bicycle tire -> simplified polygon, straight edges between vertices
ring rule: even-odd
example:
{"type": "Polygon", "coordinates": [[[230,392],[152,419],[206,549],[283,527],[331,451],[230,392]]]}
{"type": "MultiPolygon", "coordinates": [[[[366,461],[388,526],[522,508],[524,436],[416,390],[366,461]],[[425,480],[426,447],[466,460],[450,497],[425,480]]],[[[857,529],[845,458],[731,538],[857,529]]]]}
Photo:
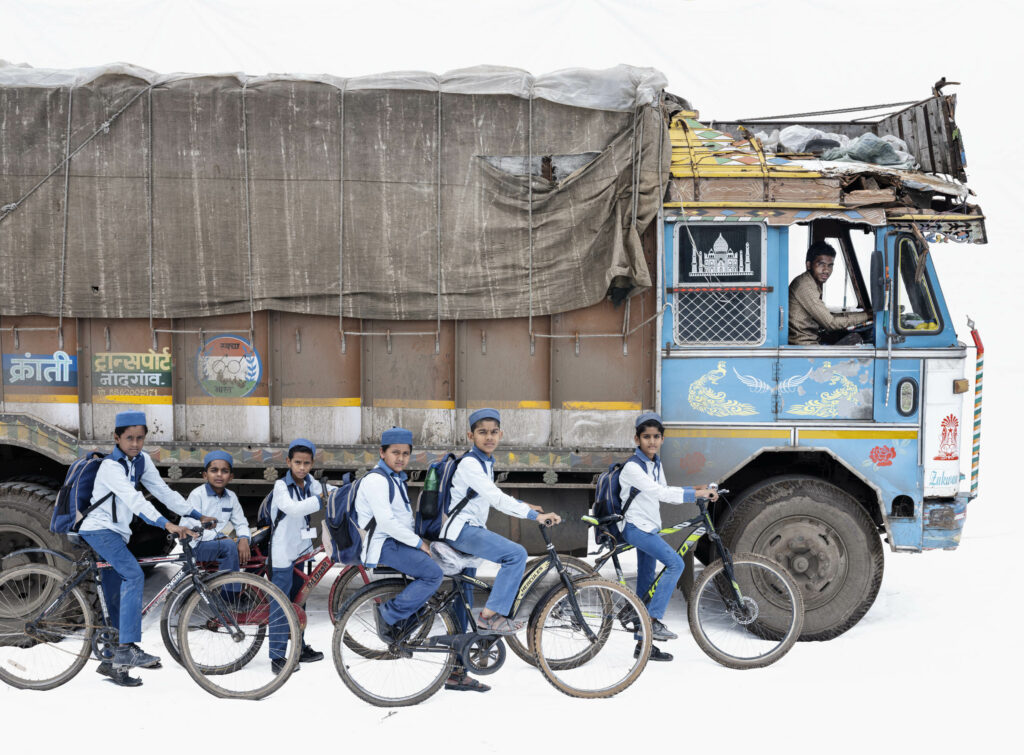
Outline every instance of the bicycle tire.
{"type": "MultiPolygon", "coordinates": [[[[552,569],[531,585],[523,600],[519,613],[525,608],[529,608],[529,616],[525,628],[514,635],[509,635],[504,638],[509,648],[523,661],[536,667],[537,662],[532,641],[533,634],[532,629],[535,625],[540,606],[562,585],[556,570],[552,569]],[[531,596],[537,596],[531,605],[531,596]]],[[[573,578],[584,576],[598,576],[592,566],[582,559],[559,555],[560,559],[573,578]]],[[[547,560],[547,557],[539,557],[528,562],[524,570],[524,575],[529,575],[541,561],[547,560]]]]}
{"type": "Polygon", "coordinates": [[[617,583],[598,577],[593,577],[573,584],[574,594],[582,613],[597,641],[590,639],[579,625],[567,588],[561,587],[541,607],[533,632],[538,665],[545,677],[556,689],[572,697],[589,698],[605,698],[620,693],[634,683],[642,672],[649,658],[652,640],[651,621],[643,603],[633,592],[617,583]],[[596,644],[598,650],[591,652],[588,647],[596,644]]]}
{"type": "MultiPolygon", "coordinates": [[[[332,624],[336,624],[343,604],[351,596],[349,592],[352,580],[362,575],[357,566],[347,566],[341,571],[332,584],[329,595],[329,608],[332,624]]],[[[362,585],[368,584],[374,579],[368,576],[362,585]]]]}
{"type": "Polygon", "coordinates": [[[745,610],[739,610],[732,598],[733,590],[720,559],[705,568],[694,585],[692,598],[688,606],[688,616],[691,632],[699,647],[716,662],[733,669],[760,668],[774,663],[784,656],[798,640],[803,627],[804,611],[803,597],[796,582],[784,567],[765,557],[749,553],[739,553],[732,556],[734,574],[745,601],[745,610]],[[757,620],[761,616],[766,623],[757,620]]]}
{"type": "MultiPolygon", "coordinates": [[[[403,707],[417,704],[435,694],[443,685],[455,664],[455,653],[425,653],[407,649],[408,657],[404,657],[401,651],[392,652],[389,645],[377,636],[374,618],[374,605],[391,599],[406,587],[404,580],[386,579],[372,582],[359,590],[344,604],[333,634],[332,651],[335,667],[346,687],[362,700],[378,707],[403,707]],[[356,646],[372,653],[355,651],[344,638],[348,635],[354,637],[356,646]]],[[[407,646],[423,641],[430,635],[456,633],[455,620],[448,610],[429,609],[422,621],[425,631],[418,629],[407,646]]]]}
{"type": "Polygon", "coordinates": [[[298,665],[301,644],[298,618],[287,596],[268,580],[242,572],[218,574],[191,594],[182,609],[179,624],[179,639],[182,661],[186,669],[199,686],[217,697],[256,700],[270,695],[284,684],[298,665]],[[270,657],[256,658],[274,611],[278,612],[287,627],[285,664],[278,674],[273,673],[270,657]],[[241,637],[233,636],[220,609],[226,603],[221,592],[230,585],[235,585],[236,601],[227,606],[233,620],[241,630],[241,637]],[[227,651],[246,642],[232,654],[227,651]]]}
{"type": "MultiPolygon", "coordinates": [[[[177,663],[182,665],[180,649],[177,639],[177,628],[182,607],[194,589],[191,580],[187,579],[183,581],[172,590],[165,600],[161,611],[160,626],[161,637],[169,656],[177,663]]],[[[208,581],[213,575],[204,575],[200,577],[203,581],[208,581]]]]}
{"type": "Polygon", "coordinates": [[[46,621],[40,624],[35,634],[28,634],[26,623],[46,609],[59,592],[68,575],[55,567],[43,564],[29,564],[0,572],[0,679],[14,687],[25,689],[48,690],[64,684],[80,672],[90,657],[95,626],[90,602],[79,586],[72,587],[58,605],[52,608],[46,621]]]}

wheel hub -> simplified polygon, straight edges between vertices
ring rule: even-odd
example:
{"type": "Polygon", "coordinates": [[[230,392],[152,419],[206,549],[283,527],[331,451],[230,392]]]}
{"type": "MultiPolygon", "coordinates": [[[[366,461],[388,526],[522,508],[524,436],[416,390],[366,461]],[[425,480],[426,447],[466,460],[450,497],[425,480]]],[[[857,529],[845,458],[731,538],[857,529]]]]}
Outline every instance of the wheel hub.
{"type": "Polygon", "coordinates": [[[834,529],[822,520],[812,517],[792,517],[775,522],[760,535],[754,545],[755,552],[761,553],[785,566],[800,586],[804,596],[806,609],[811,610],[826,603],[836,595],[844,583],[848,567],[848,560],[845,546],[834,529]]]}

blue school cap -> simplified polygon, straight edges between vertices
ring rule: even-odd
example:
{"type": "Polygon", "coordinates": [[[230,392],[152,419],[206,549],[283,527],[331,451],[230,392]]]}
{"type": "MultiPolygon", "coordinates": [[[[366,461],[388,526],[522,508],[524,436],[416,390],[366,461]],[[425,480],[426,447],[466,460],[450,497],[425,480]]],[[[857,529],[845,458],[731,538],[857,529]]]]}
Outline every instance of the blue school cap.
{"type": "Polygon", "coordinates": [[[139,425],[146,426],[147,424],[145,412],[134,410],[136,411],[125,411],[117,413],[115,417],[115,427],[126,427],[139,425]]]}
{"type": "Polygon", "coordinates": [[[393,427],[381,433],[381,446],[396,444],[406,444],[411,447],[413,444],[413,433],[405,428],[393,427]]]}
{"type": "Polygon", "coordinates": [[[233,457],[228,453],[221,450],[213,451],[206,454],[204,458],[204,468],[208,467],[212,461],[219,460],[225,461],[233,470],[233,457]]]}
{"type": "Polygon", "coordinates": [[[639,429],[640,426],[646,422],[654,421],[660,424],[664,424],[659,414],[652,412],[645,412],[637,417],[635,424],[635,428],[639,429]]]}
{"type": "Polygon", "coordinates": [[[307,439],[301,438],[297,438],[289,444],[289,451],[298,446],[303,446],[309,448],[315,458],[316,450],[315,445],[307,439]]]}
{"type": "Polygon", "coordinates": [[[487,419],[492,419],[500,423],[500,413],[495,408],[482,408],[472,412],[469,416],[469,424],[470,428],[479,421],[487,419]]]}

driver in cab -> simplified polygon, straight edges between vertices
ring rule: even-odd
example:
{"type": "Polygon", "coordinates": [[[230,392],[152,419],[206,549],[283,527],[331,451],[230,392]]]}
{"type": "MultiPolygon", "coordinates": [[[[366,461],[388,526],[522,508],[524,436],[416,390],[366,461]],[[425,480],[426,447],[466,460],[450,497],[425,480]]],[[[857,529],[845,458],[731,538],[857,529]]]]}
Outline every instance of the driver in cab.
{"type": "Polygon", "coordinates": [[[833,272],[836,252],[826,241],[817,241],[808,248],[806,259],[806,271],[792,281],[789,288],[789,345],[852,345],[864,343],[860,333],[849,332],[853,327],[870,323],[873,315],[869,312],[831,313],[822,299],[824,285],[833,272]]]}

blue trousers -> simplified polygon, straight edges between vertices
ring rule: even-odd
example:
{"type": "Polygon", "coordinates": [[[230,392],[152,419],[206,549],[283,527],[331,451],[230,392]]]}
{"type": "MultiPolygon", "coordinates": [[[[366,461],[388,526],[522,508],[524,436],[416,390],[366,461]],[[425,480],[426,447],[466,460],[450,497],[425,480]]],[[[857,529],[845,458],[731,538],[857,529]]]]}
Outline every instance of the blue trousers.
{"type": "MultiPolygon", "coordinates": [[[[271,659],[277,659],[284,658],[288,639],[288,628],[286,618],[275,603],[271,608],[269,619],[269,654],[271,659]]],[[[301,588],[303,583],[301,576],[295,572],[294,564],[281,568],[271,567],[271,581],[287,595],[289,600],[293,600],[301,588]]],[[[300,635],[299,642],[304,642],[304,635],[300,635]]]]}
{"type": "Polygon", "coordinates": [[[238,571],[240,565],[236,543],[228,537],[200,542],[193,549],[195,560],[217,562],[219,571],[238,571]]]}
{"type": "Polygon", "coordinates": [[[636,592],[639,597],[644,598],[654,582],[657,562],[665,563],[666,570],[647,606],[650,617],[659,620],[663,617],[672,594],[684,570],[684,562],[677,552],[656,533],[647,533],[627,522],[623,531],[625,540],[637,549],[637,577],[636,592]]]}
{"type": "Polygon", "coordinates": [[[414,578],[398,595],[381,606],[381,617],[389,624],[394,624],[410,616],[423,605],[436,592],[443,578],[443,573],[440,567],[423,551],[389,538],[383,544],[378,561],[380,565],[388,566],[414,578]]]}
{"type": "Polygon", "coordinates": [[[504,616],[508,616],[523,576],[527,557],[526,550],[520,545],[482,527],[467,525],[461,529],[458,537],[450,543],[462,552],[501,564],[485,608],[504,616]]]}
{"type": "Polygon", "coordinates": [[[80,532],[81,536],[103,561],[109,563],[113,567],[101,570],[101,582],[104,596],[113,626],[118,629],[119,643],[123,644],[141,641],[141,615],[144,578],[143,571],[120,535],[108,530],[80,532]]]}

